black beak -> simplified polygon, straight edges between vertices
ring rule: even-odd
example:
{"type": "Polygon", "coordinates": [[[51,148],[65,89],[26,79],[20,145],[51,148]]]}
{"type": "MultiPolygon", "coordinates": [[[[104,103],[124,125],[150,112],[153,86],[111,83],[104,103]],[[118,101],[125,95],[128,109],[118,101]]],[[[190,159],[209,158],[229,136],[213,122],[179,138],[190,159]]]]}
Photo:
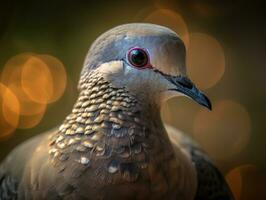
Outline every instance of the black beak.
{"type": "Polygon", "coordinates": [[[175,87],[168,90],[177,91],[191,98],[201,105],[205,106],[206,107],[210,110],[212,109],[212,106],[210,101],[207,96],[202,93],[187,77],[183,76],[176,76],[164,75],[166,79],[170,81],[175,87]]]}

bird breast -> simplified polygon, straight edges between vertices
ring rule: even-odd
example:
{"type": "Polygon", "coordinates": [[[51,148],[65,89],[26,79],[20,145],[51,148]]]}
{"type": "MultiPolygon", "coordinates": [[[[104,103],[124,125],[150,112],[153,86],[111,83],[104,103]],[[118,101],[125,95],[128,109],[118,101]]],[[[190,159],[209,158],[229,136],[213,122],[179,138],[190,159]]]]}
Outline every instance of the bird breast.
{"type": "Polygon", "coordinates": [[[180,178],[180,164],[170,142],[160,121],[153,123],[152,128],[144,117],[141,105],[134,96],[129,93],[125,88],[118,88],[114,87],[99,74],[95,74],[83,75],[80,86],[81,92],[71,114],[67,116],[65,120],[56,133],[51,136],[49,148],[50,161],[57,170],[58,174],[76,186],[83,195],[89,194],[101,195],[121,199],[139,196],[137,199],[142,199],[146,198],[155,199],[173,199],[178,196],[182,195],[181,187],[178,186],[180,178]],[[98,192],[104,188],[104,194],[98,192]]]}

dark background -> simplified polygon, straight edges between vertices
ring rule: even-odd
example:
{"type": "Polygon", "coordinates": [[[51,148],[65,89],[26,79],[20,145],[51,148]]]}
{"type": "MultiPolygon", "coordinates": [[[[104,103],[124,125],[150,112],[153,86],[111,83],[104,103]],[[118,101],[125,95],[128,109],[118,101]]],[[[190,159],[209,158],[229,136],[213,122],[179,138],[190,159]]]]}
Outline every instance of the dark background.
{"type": "MultiPolygon", "coordinates": [[[[203,32],[213,36],[218,40],[223,48],[226,60],[225,73],[221,80],[213,87],[204,91],[213,99],[230,99],[239,103],[247,110],[251,123],[251,128],[249,142],[240,152],[232,158],[225,160],[216,160],[217,166],[226,174],[233,169],[244,166],[244,175],[239,178],[238,174],[233,174],[230,180],[232,186],[236,192],[240,182],[243,191],[238,199],[266,199],[266,158],[265,154],[266,150],[265,116],[266,112],[266,91],[265,80],[266,68],[264,60],[266,56],[266,24],[265,7],[262,2],[248,1],[232,1],[226,0],[220,1],[202,0],[128,1],[123,0],[117,1],[73,1],[67,0],[45,1],[13,1],[0,1],[0,73],[8,59],[23,52],[32,52],[52,55],[63,62],[67,73],[68,81],[64,95],[57,102],[48,105],[44,117],[38,125],[29,129],[18,129],[10,136],[0,141],[0,159],[3,159],[12,148],[29,137],[50,129],[61,123],[65,116],[70,112],[77,94],[76,86],[79,78],[79,74],[87,51],[91,43],[103,32],[119,24],[143,21],[143,17],[158,8],[170,9],[182,15],[190,32],[203,32]],[[198,9],[194,4],[199,4],[204,9],[198,9]]],[[[176,113],[174,119],[167,118],[166,121],[186,132],[193,132],[193,117],[198,110],[197,105],[185,99],[175,100],[169,102],[171,112],[176,113]],[[178,116],[179,104],[190,110],[191,115],[178,116]]]]}

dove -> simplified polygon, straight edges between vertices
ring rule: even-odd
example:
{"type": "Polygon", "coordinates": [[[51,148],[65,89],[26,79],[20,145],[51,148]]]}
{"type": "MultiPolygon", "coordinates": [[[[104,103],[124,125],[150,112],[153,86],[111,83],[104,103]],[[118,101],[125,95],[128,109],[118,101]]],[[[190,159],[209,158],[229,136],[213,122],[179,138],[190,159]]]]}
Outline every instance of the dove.
{"type": "Polygon", "coordinates": [[[161,107],[168,99],[179,96],[186,96],[201,105],[211,110],[211,101],[195,85],[186,74],[186,48],[178,35],[170,29],[159,25],[142,23],[134,23],[117,26],[99,36],[91,46],[85,59],[78,86],[79,94],[71,112],[65,118],[61,125],[51,130],[31,138],[14,149],[0,165],[0,200],[19,199],[57,200],[62,199],[99,199],[104,200],[121,199],[125,200],[130,199],[205,200],[232,200],[233,196],[222,175],[198,144],[187,135],[163,123],[160,114],[161,107]]]}

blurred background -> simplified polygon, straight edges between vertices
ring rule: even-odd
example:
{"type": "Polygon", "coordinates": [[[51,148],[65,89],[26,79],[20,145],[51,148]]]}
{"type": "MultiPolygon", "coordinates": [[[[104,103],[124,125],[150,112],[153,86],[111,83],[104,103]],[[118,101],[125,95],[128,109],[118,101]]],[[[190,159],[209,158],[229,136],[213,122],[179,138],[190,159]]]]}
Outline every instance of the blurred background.
{"type": "Polygon", "coordinates": [[[191,79],[209,96],[213,103],[213,111],[210,112],[185,98],[172,99],[162,108],[162,114],[164,121],[192,136],[201,144],[223,173],[232,189],[237,200],[266,200],[266,136],[265,132],[266,96],[265,78],[266,70],[264,58],[266,54],[265,38],[266,30],[264,4],[254,1],[174,0],[126,1],[122,0],[116,1],[72,1],[68,0],[46,1],[20,1],[10,0],[0,2],[0,161],[11,151],[11,149],[26,139],[59,125],[71,110],[77,95],[77,84],[84,59],[89,46],[101,33],[119,24],[134,22],[148,22],[168,26],[179,34],[185,43],[187,50],[187,72],[191,79]]]}

